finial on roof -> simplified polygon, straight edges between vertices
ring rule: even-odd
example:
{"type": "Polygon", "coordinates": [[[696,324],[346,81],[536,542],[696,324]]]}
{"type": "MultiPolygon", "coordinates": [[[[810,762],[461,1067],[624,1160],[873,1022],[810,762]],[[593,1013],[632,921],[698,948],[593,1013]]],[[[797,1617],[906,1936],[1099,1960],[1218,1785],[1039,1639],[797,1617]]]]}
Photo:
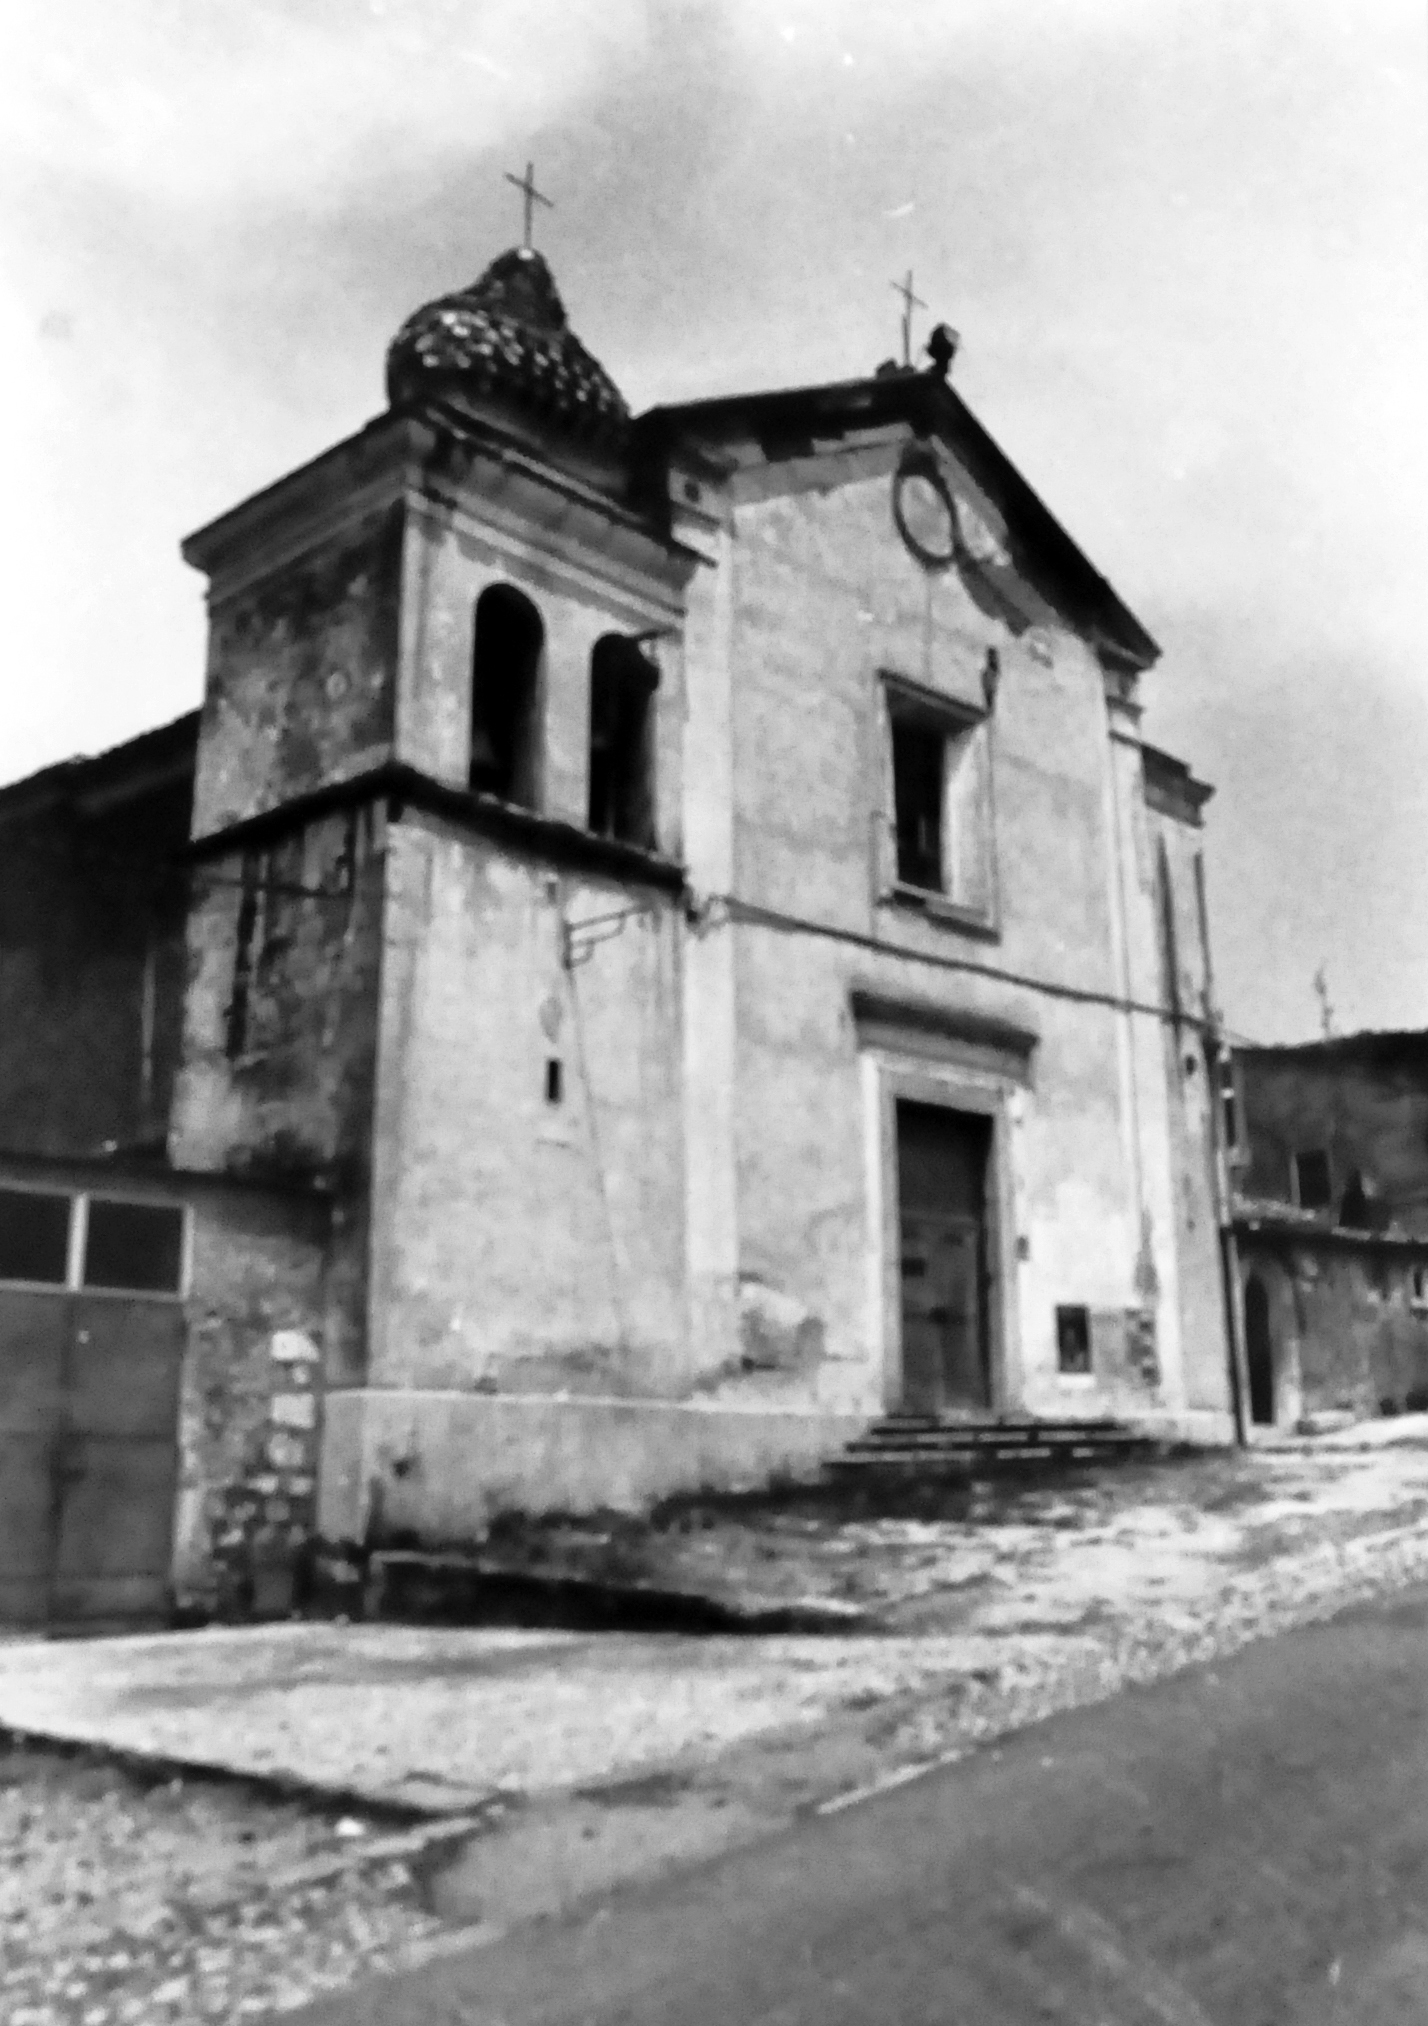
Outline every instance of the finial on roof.
{"type": "Polygon", "coordinates": [[[932,363],[931,370],[944,380],[948,377],[952,363],[960,343],[960,335],[944,322],[940,322],[932,330],[924,348],[932,363]]]}

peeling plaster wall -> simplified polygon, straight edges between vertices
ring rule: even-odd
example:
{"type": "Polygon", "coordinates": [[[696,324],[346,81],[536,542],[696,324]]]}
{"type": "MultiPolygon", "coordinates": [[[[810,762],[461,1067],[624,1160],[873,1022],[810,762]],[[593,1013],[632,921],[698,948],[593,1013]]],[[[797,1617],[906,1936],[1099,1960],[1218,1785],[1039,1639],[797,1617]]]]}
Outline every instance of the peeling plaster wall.
{"type": "Polygon", "coordinates": [[[283,1608],[314,1527],[327,1289],[324,1274],[327,1205],[249,1191],[201,1189],[191,1198],[191,1284],[187,1302],[188,1340],[179,1407],[179,1479],[173,1585],[180,1608],[215,1610],[226,1616],[283,1608]]]}
{"type": "Polygon", "coordinates": [[[210,861],[195,871],[195,903],[189,924],[189,968],[183,1065],[176,1092],[169,1153],[176,1165],[290,1184],[319,1181],[334,1194],[329,1267],[331,1297],[324,1330],[325,1373],[336,1382],[359,1379],[366,1363],[368,1178],[381,938],[385,819],[371,810],[334,813],[266,849],[210,861]]]}
{"type": "Polygon", "coordinates": [[[1423,1255],[1349,1244],[1288,1244],[1242,1231],[1238,1245],[1242,1287],[1257,1275],[1267,1292],[1275,1382],[1276,1423],[1291,1428],[1302,1414],[1346,1409],[1361,1417],[1428,1407],[1428,1310],[1412,1302],[1412,1270],[1428,1262],[1423,1255]]]}
{"type": "Polygon", "coordinates": [[[1382,1223],[1392,1219],[1407,1231],[1428,1237],[1428,1054],[1420,1035],[1348,1037],[1325,1048],[1242,1050],[1235,1055],[1251,1158],[1238,1183],[1246,1196],[1293,1201],[1290,1158],[1295,1151],[1328,1150],[1336,1211],[1355,1167],[1375,1190],[1382,1223]]]}
{"type": "Polygon", "coordinates": [[[358,527],[329,538],[238,589],[211,600],[208,664],[194,804],[194,835],[200,836],[378,764],[391,755],[404,519],[401,507],[392,505],[358,527]]]}
{"type": "Polygon", "coordinates": [[[378,811],[333,812],[267,847],[235,852],[195,868],[184,1051],[171,1144],[175,1164],[232,1172],[303,1177],[362,1167],[369,1128],[381,922],[385,820],[378,811]]]}

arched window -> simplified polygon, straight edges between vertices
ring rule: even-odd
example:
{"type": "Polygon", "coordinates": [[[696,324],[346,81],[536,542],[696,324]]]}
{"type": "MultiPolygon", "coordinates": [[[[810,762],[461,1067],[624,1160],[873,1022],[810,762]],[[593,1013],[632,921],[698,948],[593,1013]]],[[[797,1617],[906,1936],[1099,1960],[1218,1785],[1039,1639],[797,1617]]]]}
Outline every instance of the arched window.
{"type": "Polygon", "coordinates": [[[476,605],[471,699],[470,786],[529,808],[536,805],[538,742],[538,691],[544,628],[538,611],[529,599],[509,585],[497,584],[483,592],[476,605]]]}
{"type": "Polygon", "coordinates": [[[1273,1425],[1276,1418],[1274,1355],[1268,1290],[1259,1275],[1252,1272],[1246,1281],[1244,1295],[1245,1342],[1250,1398],[1250,1418],[1255,1425],[1273,1425]]]}
{"type": "Polygon", "coordinates": [[[594,833],[653,849],[655,844],[653,760],[653,703],[659,669],[634,638],[610,634],[597,641],[592,654],[591,677],[588,826],[594,833]]]}

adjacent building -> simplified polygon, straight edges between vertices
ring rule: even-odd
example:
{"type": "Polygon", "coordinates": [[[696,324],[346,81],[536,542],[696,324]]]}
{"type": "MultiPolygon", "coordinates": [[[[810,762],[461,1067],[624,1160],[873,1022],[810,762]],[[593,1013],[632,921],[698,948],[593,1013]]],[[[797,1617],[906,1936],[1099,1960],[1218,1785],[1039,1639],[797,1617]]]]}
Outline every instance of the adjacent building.
{"type": "Polygon", "coordinates": [[[1363,1416],[1428,1408],[1428,1033],[1364,1032],[1302,1045],[1237,1049],[1225,1107],[1236,1193],[1233,1206],[1250,1426],[1287,1428],[1318,1414],[1363,1416]]]}
{"type": "Polygon", "coordinates": [[[951,335],[935,333],[930,367],[630,413],[573,331],[545,260],[524,246],[407,321],[388,353],[386,413],[189,539],[183,553],[207,577],[211,633],[201,714],[0,793],[0,838],[40,868],[0,913],[0,1434],[13,1510],[0,1603],[9,1616],[276,1595],[313,1538],[471,1540],[503,1507],[599,1507],[811,1467],[884,1412],[1120,1418],[1213,1442],[1233,1433],[1201,821],[1209,789],[1141,737],[1141,682],[1157,647],[950,385],[951,335]],[[148,1532],[122,1546],[116,1516],[144,1507],[148,1532]]]}

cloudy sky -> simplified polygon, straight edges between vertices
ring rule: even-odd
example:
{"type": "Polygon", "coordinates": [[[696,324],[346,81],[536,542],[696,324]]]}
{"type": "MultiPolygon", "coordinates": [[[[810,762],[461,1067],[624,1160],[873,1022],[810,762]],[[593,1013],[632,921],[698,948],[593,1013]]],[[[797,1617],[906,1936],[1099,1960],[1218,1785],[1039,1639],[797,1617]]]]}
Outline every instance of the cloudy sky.
{"type": "Polygon", "coordinates": [[[1148,687],[1148,732],[1217,783],[1209,864],[1222,998],[1234,1028],[1258,1038],[1304,1038],[1318,1029],[1313,973],[1324,964],[1337,1028],[1428,1024],[1428,27],[1420,0],[8,0],[0,30],[0,344],[8,665],[0,699],[0,779],[120,739],[198,701],[204,642],[198,580],[177,559],[180,536],[379,410],[384,344],[415,303],[470,278],[518,233],[518,208],[501,175],[530,157],[559,208],[539,228],[577,326],[634,404],[865,371],[896,348],[894,276],[913,266],[920,294],[963,332],[958,387],[1165,649],[1148,687]]]}

